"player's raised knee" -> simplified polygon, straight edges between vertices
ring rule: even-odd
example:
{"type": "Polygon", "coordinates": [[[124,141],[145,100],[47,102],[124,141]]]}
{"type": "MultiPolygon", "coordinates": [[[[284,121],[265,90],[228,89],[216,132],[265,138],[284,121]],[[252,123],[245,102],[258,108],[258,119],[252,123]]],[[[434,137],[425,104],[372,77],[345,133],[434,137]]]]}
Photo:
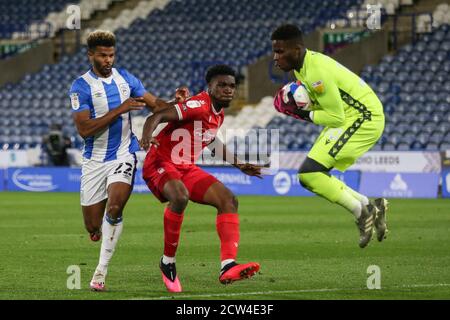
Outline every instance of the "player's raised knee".
{"type": "Polygon", "coordinates": [[[229,193],[223,196],[220,201],[218,209],[220,213],[221,212],[234,213],[238,211],[238,207],[239,205],[237,197],[232,193],[230,191],[229,193]]]}
{"type": "Polygon", "coordinates": [[[183,193],[180,192],[175,195],[171,201],[172,203],[178,205],[176,206],[181,206],[186,207],[188,203],[189,199],[189,195],[188,194],[183,192],[183,193]]]}
{"type": "Polygon", "coordinates": [[[174,192],[171,196],[169,201],[172,209],[176,212],[182,212],[187,206],[189,199],[189,195],[187,191],[183,191],[179,190],[179,191],[174,192]]]}
{"type": "Polygon", "coordinates": [[[108,205],[107,212],[108,216],[111,218],[116,219],[122,216],[123,206],[117,204],[111,203],[113,204],[108,205]]]}

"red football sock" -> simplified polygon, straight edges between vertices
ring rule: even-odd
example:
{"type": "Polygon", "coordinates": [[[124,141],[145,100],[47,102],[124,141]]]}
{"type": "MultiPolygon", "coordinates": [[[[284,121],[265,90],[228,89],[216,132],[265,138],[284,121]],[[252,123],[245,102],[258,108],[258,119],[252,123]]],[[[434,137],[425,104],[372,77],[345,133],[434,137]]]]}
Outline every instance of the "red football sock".
{"type": "Polygon", "coordinates": [[[168,257],[174,257],[178,246],[179,238],[184,215],[183,213],[179,214],[172,212],[167,206],[164,212],[164,255],[168,257]]]}
{"type": "Polygon", "coordinates": [[[216,224],[217,231],[221,242],[221,261],[228,259],[234,259],[235,261],[237,255],[239,242],[239,217],[237,213],[223,213],[217,215],[216,224]]]}

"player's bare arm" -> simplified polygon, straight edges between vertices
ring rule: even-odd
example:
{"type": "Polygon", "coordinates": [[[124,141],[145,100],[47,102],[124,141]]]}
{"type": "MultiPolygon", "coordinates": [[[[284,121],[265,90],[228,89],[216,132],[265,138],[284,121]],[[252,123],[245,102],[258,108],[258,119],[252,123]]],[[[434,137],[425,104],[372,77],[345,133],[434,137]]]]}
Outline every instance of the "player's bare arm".
{"type": "Polygon", "coordinates": [[[183,102],[190,97],[190,92],[187,87],[183,86],[184,87],[177,88],[175,92],[175,98],[169,101],[166,101],[157,97],[147,91],[143,96],[147,108],[153,113],[161,111],[165,109],[173,106],[177,103],[183,102]]]}
{"type": "Polygon", "coordinates": [[[159,145],[158,141],[152,137],[153,132],[159,124],[171,121],[178,121],[179,117],[176,110],[173,106],[170,108],[166,108],[160,111],[155,113],[147,118],[143,128],[142,137],[140,141],[140,147],[147,151],[151,144],[159,145]]]}
{"type": "Polygon", "coordinates": [[[246,174],[250,176],[255,176],[262,179],[261,172],[262,166],[243,162],[237,157],[236,153],[231,153],[223,142],[217,137],[216,137],[213,144],[211,144],[207,147],[211,149],[214,146],[216,153],[218,152],[222,157],[223,160],[229,163],[246,174]]]}
{"type": "Polygon", "coordinates": [[[144,100],[141,96],[137,98],[130,98],[126,100],[117,108],[110,111],[103,116],[98,118],[92,119],[89,110],[81,111],[73,114],[73,118],[77,128],[78,132],[82,138],[86,138],[95,135],[103,130],[114,121],[122,114],[130,111],[137,110],[141,110],[145,105],[144,100]]]}

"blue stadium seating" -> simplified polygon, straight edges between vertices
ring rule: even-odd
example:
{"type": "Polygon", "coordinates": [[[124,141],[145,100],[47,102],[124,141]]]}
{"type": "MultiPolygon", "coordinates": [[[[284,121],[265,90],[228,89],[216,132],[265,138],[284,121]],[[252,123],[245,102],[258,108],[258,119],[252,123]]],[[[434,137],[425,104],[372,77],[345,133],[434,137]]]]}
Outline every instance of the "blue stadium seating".
{"type": "MultiPolygon", "coordinates": [[[[169,98],[178,85],[187,85],[195,91],[202,89],[205,84],[202,79],[205,68],[214,62],[225,62],[239,69],[271,51],[270,32],[281,22],[293,22],[299,24],[307,33],[326,23],[330,17],[335,18],[344,15],[349,7],[362,4],[362,0],[326,0],[322,1],[282,0],[262,3],[258,0],[182,0],[172,0],[164,10],[156,10],[145,19],[137,19],[129,28],[117,30],[118,67],[125,67],[141,79],[148,90],[156,95],[169,98]]],[[[448,26],[444,25],[414,45],[406,45],[395,55],[386,55],[378,65],[365,67],[361,75],[377,93],[384,104],[386,115],[385,133],[374,150],[436,150],[446,148],[450,143],[450,31],[448,26]]],[[[71,82],[89,68],[85,48],[71,56],[66,56],[57,64],[44,66],[40,72],[27,75],[20,83],[7,85],[0,89],[1,126],[11,128],[0,132],[0,147],[20,147],[38,144],[52,122],[62,123],[64,132],[70,136],[75,146],[82,147],[82,141],[73,126],[67,95],[71,82]],[[17,127],[29,130],[11,130],[17,127]]],[[[289,150],[308,150],[322,128],[282,116],[273,119],[266,128],[279,128],[284,136],[279,148],[289,150]]],[[[65,5],[65,0],[51,2],[56,9],[65,5]]],[[[8,1],[0,0],[0,11],[5,6],[8,1]]],[[[41,9],[31,9],[30,15],[41,12],[41,9]]],[[[41,4],[42,0],[32,0],[32,4],[41,4]]]]}
{"type": "MultiPolygon", "coordinates": [[[[172,0],[164,10],[155,10],[145,19],[137,19],[130,27],[117,30],[117,67],[125,67],[143,81],[146,88],[155,95],[168,98],[173,95],[174,88],[181,85],[188,85],[194,92],[204,88],[203,76],[204,71],[210,64],[218,62],[228,63],[239,69],[253,62],[258,58],[271,52],[270,32],[282,22],[296,22],[307,33],[326,23],[330,17],[336,18],[344,15],[351,6],[360,5],[363,0],[325,0],[320,2],[303,0],[282,0],[262,3],[258,0],[172,0]]],[[[0,145],[13,147],[18,144],[22,146],[40,143],[35,137],[39,137],[48,130],[48,126],[55,121],[63,125],[63,130],[69,135],[76,146],[81,147],[83,142],[73,127],[67,93],[73,80],[89,68],[85,48],[73,55],[63,57],[58,64],[44,66],[40,72],[28,75],[16,85],[9,84],[0,89],[0,109],[5,118],[0,119],[7,126],[16,125],[20,126],[25,123],[13,123],[14,119],[21,117],[28,111],[30,133],[26,131],[18,133],[10,131],[0,134],[0,145]]],[[[32,21],[44,18],[47,12],[61,10],[68,1],[20,0],[14,1],[14,7],[32,8],[28,11],[20,9],[10,10],[11,1],[0,0],[0,12],[8,12],[8,19],[0,19],[0,29],[6,37],[10,32],[23,30],[25,25],[32,21]]],[[[313,141],[309,140],[293,146],[306,148],[313,141]]],[[[300,131],[292,131],[290,136],[294,138],[300,131]]]]}
{"type": "Polygon", "coordinates": [[[449,129],[450,97],[450,33],[448,25],[443,25],[431,34],[426,36],[414,45],[406,45],[394,56],[387,56],[376,66],[366,66],[360,75],[372,86],[384,104],[386,116],[386,126],[381,145],[383,150],[442,150],[448,147],[450,140],[449,129]],[[397,135],[397,131],[401,136],[397,135]]]}
{"type": "Polygon", "coordinates": [[[77,1],[65,0],[54,0],[50,1],[44,0],[0,0],[0,39],[5,38],[10,38],[13,32],[23,32],[27,30],[27,26],[34,22],[43,21],[50,12],[60,12],[67,4],[76,2],[77,1]]]}

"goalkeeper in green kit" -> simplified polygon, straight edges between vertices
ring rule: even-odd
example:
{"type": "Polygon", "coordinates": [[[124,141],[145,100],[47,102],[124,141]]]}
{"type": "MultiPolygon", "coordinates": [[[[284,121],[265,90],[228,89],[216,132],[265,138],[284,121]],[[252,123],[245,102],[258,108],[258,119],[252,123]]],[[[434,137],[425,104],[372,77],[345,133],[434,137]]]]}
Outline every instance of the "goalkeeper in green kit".
{"type": "Polygon", "coordinates": [[[282,88],[275,99],[275,107],[281,112],[325,127],[315,142],[306,159],[299,169],[299,178],[301,185],[314,193],[345,208],[355,216],[357,226],[360,232],[359,247],[364,248],[370,242],[374,228],[380,242],[386,237],[387,229],[386,222],[387,200],[382,198],[371,200],[347,186],[329,173],[332,168],[344,171],[375,144],[383,133],[385,121],[382,104],[371,88],[355,74],[328,56],[305,49],[302,31],[294,25],[287,24],[279,27],[272,33],[272,48],[276,65],[285,72],[294,71],[295,76],[305,87],[313,104],[309,111],[283,104],[286,87],[282,88]]]}

